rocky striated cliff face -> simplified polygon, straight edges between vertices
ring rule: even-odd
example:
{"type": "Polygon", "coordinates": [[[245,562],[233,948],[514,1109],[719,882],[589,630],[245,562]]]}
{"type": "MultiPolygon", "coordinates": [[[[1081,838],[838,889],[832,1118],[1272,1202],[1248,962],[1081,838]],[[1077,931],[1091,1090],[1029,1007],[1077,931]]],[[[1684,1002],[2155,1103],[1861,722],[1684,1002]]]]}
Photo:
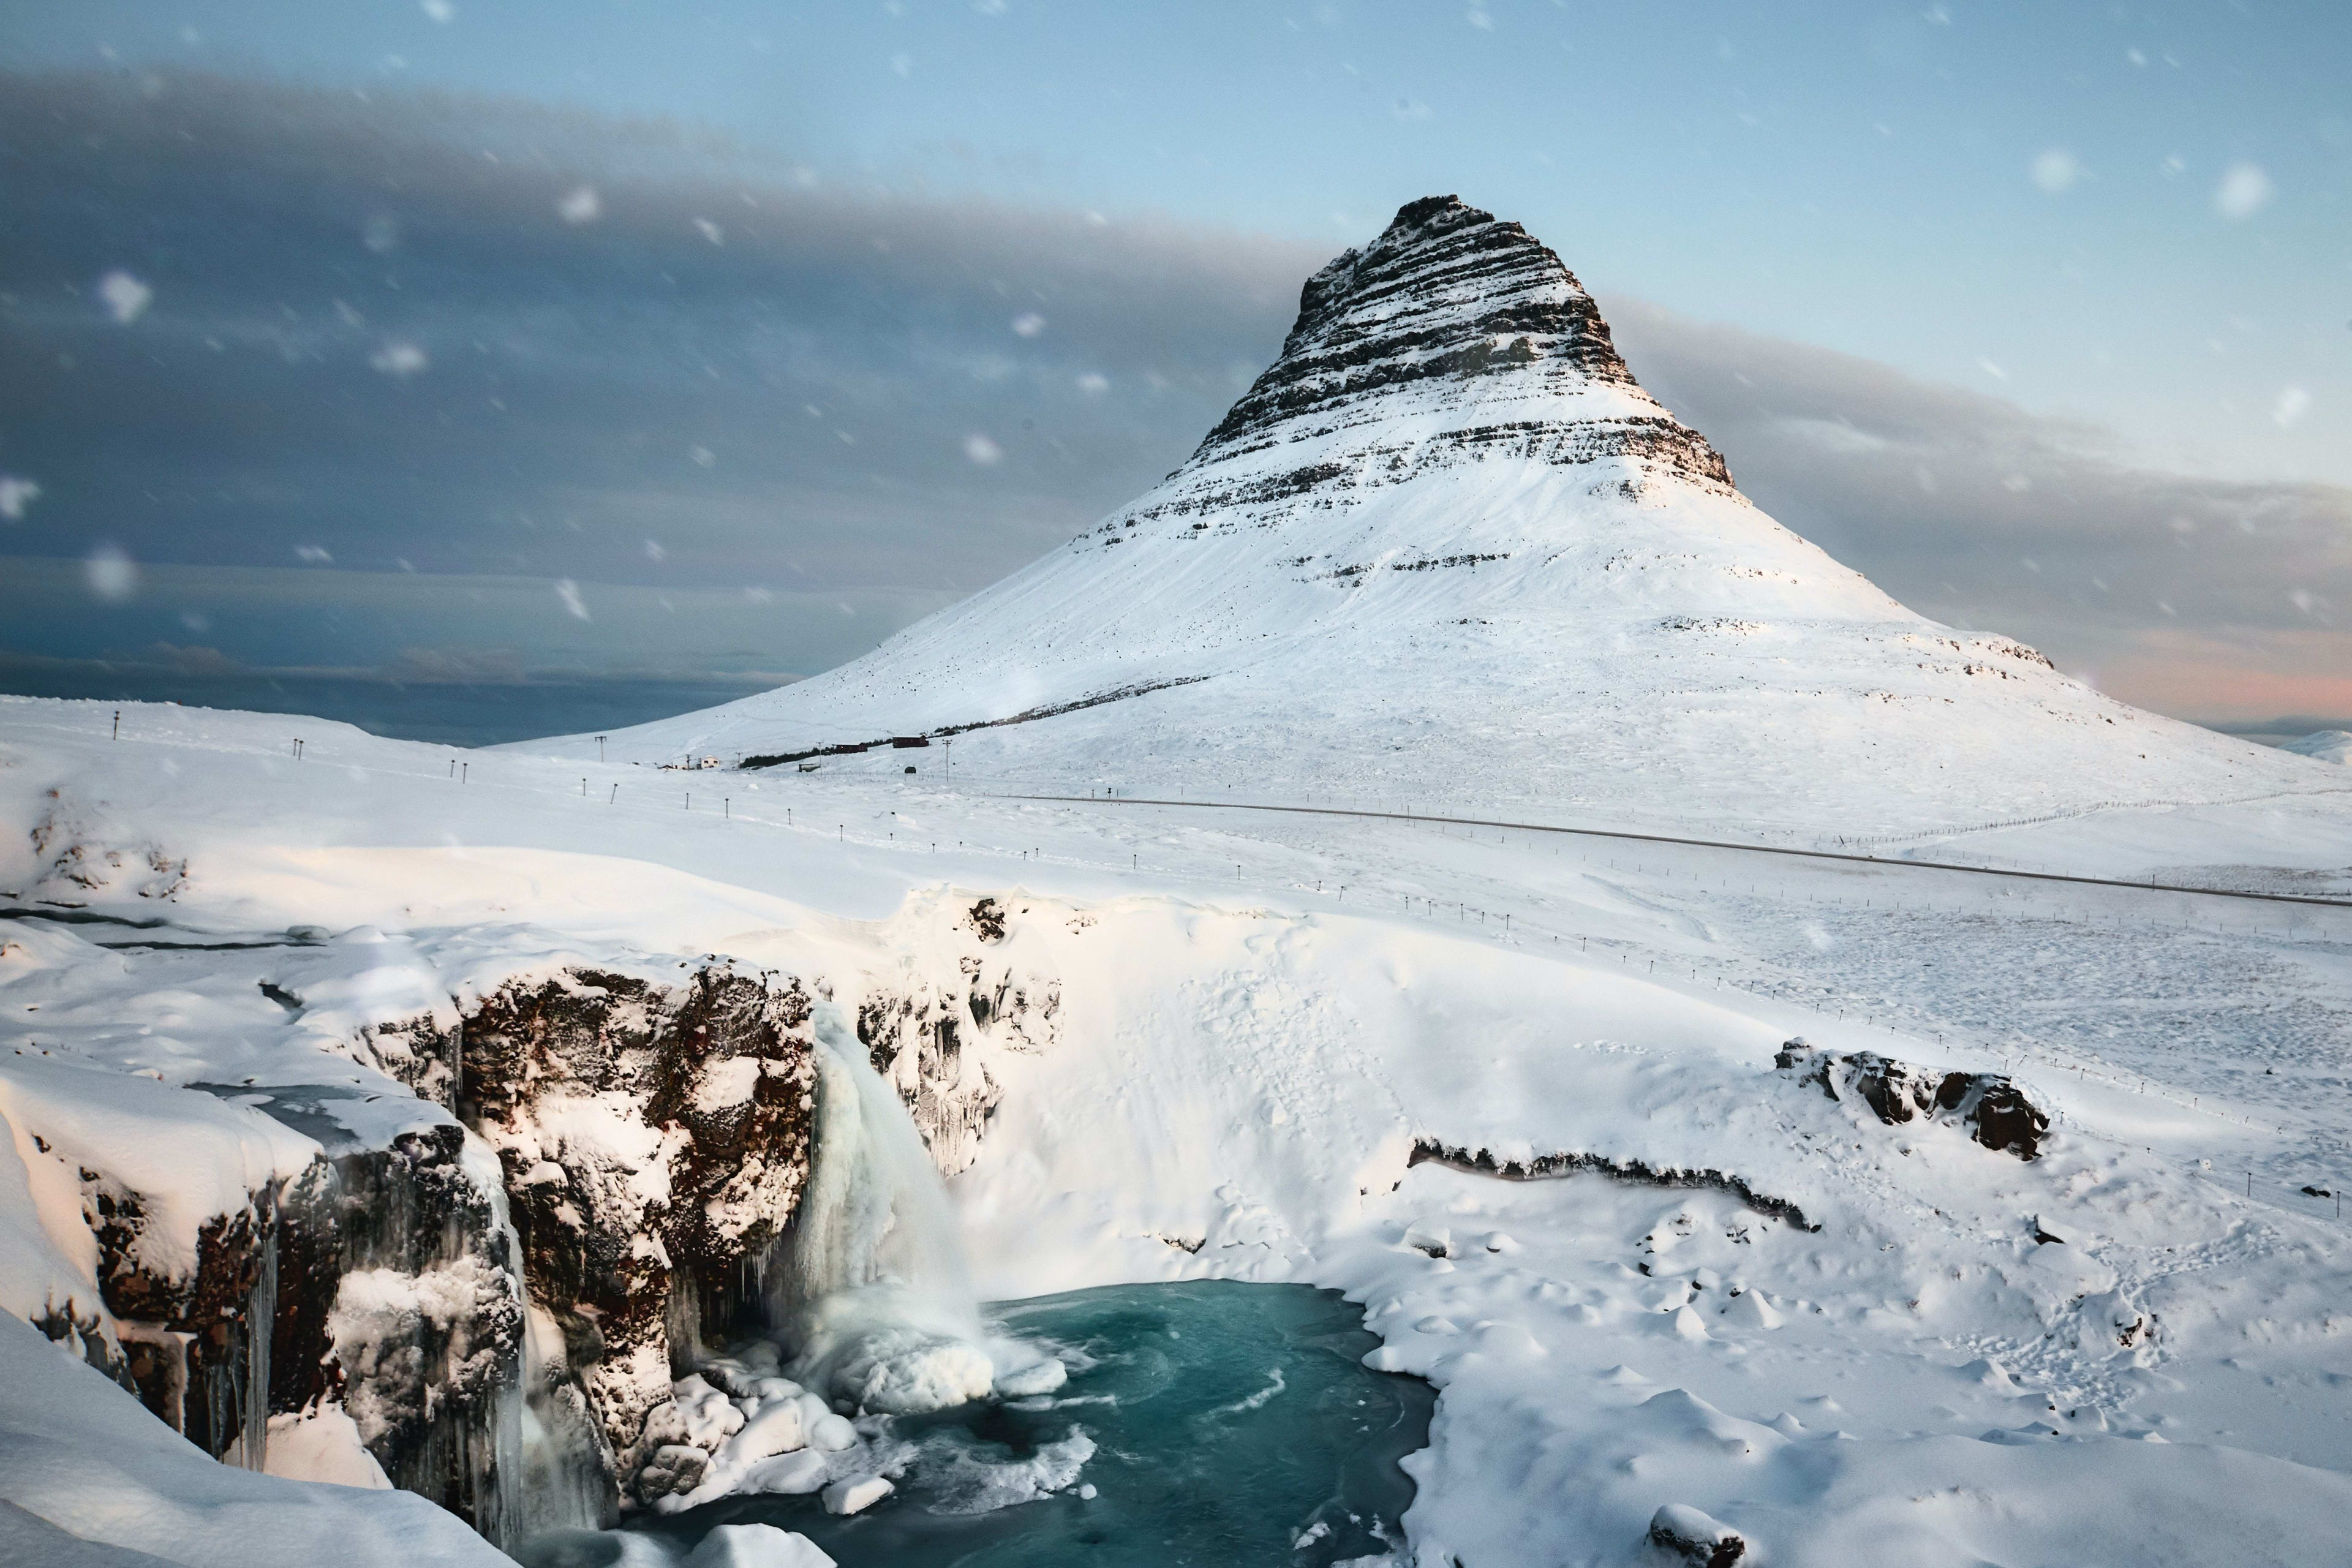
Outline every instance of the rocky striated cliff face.
{"type": "Polygon", "coordinates": [[[1728,491],[1732,481],[1721,457],[1637,386],[1592,300],[1555,253],[1522,228],[1446,195],[1409,203],[1368,247],[1345,251],[1305,283],[1298,318],[1276,359],[1208,435],[1150,515],[1177,514],[1392,482],[1463,458],[1504,452],[1570,467],[1616,456],[1640,458],[1700,484],[1728,491]],[[1476,403],[1482,414],[1472,421],[1440,420],[1434,432],[1377,429],[1400,415],[1476,403]],[[1289,446],[1314,447],[1317,460],[1237,476],[1234,460],[1289,446]]]}
{"type": "MultiPolygon", "coordinates": [[[[1008,954],[1007,934],[1026,910],[986,900],[930,903],[863,963],[805,974],[706,960],[573,963],[516,975],[473,997],[361,1026],[343,1048],[416,1096],[380,1140],[353,1133],[352,1108],[383,1097],[361,1086],[129,1083],[144,1115],[216,1122],[203,1153],[141,1164],[117,1112],[106,1126],[65,1099],[11,1093],[0,1107],[33,1142],[41,1184],[78,1193],[92,1298],[52,1288],[39,1326],[83,1353],[207,1453],[262,1468],[271,1417],[339,1411],[390,1482],[437,1501],[501,1543],[556,1523],[609,1523],[623,1510],[693,1489],[734,1427],[704,1410],[730,1342],[767,1329],[788,1234],[814,1169],[816,1010],[838,1005],[947,1173],[970,1165],[1000,1093],[988,1059],[1051,1047],[1059,1014],[1059,983],[1008,954]],[[173,1194],[164,1177],[199,1157],[218,1192],[173,1194]]],[[[122,1080],[77,1070],[28,1080],[119,1090],[122,1080]]]]}
{"type": "MultiPolygon", "coordinates": [[[[192,1250],[180,1243],[184,1206],[108,1139],[54,1100],[15,1110],[40,1154],[67,1153],[93,1247],[90,1274],[103,1315],[67,1298],[34,1321],[54,1339],[69,1342],[205,1453],[258,1470],[266,1466],[268,1417],[334,1406],[345,1412],[388,1480],[456,1511],[494,1540],[510,1538],[518,1525],[523,1294],[502,1191],[469,1151],[464,1128],[445,1119],[397,1132],[381,1148],[334,1141],[290,1173],[250,1140],[220,1141],[232,1195],[204,1197],[192,1250]]],[[[312,1120],[315,1099],[262,1096],[294,1121],[312,1120]]],[[[224,1085],[187,1092],[220,1097],[224,1085]]]]}

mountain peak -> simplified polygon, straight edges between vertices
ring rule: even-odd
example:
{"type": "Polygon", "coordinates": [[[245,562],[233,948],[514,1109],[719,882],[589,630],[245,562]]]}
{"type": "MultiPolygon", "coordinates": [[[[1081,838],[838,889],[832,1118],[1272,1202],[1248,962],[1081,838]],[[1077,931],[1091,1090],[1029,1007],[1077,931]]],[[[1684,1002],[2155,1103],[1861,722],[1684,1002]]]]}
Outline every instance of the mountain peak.
{"type": "Polygon", "coordinates": [[[1185,467],[1195,472],[1252,453],[1399,418],[1455,426],[1471,453],[1549,449],[1553,459],[1580,462],[1618,456],[1648,458],[1688,480],[1728,489],[1730,478],[1719,455],[1641,391],[1619,353],[1594,301],[1556,254],[1524,229],[1448,194],[1409,202],[1369,246],[1343,252],[1305,282],[1297,318],[1278,357],[1209,433],[1185,467]]]}
{"type": "Polygon", "coordinates": [[[1591,298],[1553,252],[1520,227],[1447,195],[1409,203],[1380,235],[1316,271],[1282,353],[1178,472],[1040,561],[846,666],[782,689],[637,732],[638,756],[743,753],[906,776],[891,738],[955,737],[956,777],[1063,795],[1077,781],[1117,781],[1162,799],[1475,801],[1488,818],[1510,809],[1855,834],[1954,828],[2088,807],[2116,795],[2118,778],[2159,777],[2183,798],[2223,798],[2305,761],[2252,762],[2244,746],[2124,709],[2006,637],[1945,628],[1916,616],[1739,496],[1712,447],[1634,384],[1591,298]]]}

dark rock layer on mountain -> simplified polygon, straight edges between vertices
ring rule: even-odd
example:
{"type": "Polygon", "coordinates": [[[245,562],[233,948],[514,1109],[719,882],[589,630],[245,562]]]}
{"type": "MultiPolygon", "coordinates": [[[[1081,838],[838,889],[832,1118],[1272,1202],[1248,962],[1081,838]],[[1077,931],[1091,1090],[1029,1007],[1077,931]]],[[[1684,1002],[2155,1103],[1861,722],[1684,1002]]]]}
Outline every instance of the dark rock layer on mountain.
{"type": "MultiPolygon", "coordinates": [[[[1631,388],[1634,382],[1593,301],[1557,255],[1523,229],[1447,195],[1408,203],[1370,247],[1346,251],[1306,281],[1298,317],[1278,357],[1206,437],[1185,467],[1194,472],[1272,444],[1328,433],[1390,412],[1397,391],[1420,384],[1438,398],[1460,398],[1481,384],[1517,384],[1528,395],[1576,390],[1592,384],[1631,388]]],[[[1654,458],[1688,478],[1728,488],[1728,468],[1704,438],[1661,412],[1656,418],[1500,421],[1367,454],[1368,460],[1306,466],[1289,473],[1255,476],[1247,487],[1219,492],[1221,505],[1262,502],[1347,479],[1352,470],[1403,479],[1418,467],[1495,448],[1565,464],[1627,454],[1654,458]]]]}
{"type": "Polygon", "coordinates": [[[1931,1070],[1868,1052],[1843,1054],[1823,1051],[1797,1037],[1785,1043],[1776,1057],[1776,1068],[1822,1089],[1831,1100],[1858,1100],[1882,1122],[1891,1126],[1928,1120],[1960,1127],[1984,1147],[2030,1161],[2038,1157],[2050,1118],[2006,1075],[1931,1070]]]}

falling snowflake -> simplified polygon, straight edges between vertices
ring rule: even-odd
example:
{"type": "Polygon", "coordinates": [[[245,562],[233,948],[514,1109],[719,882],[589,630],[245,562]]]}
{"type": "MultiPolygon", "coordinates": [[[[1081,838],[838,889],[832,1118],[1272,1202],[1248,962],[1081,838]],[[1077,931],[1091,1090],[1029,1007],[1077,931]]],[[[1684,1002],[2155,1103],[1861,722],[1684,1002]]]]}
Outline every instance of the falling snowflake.
{"type": "Polygon", "coordinates": [[[429,363],[428,356],[419,345],[404,340],[387,340],[369,360],[371,367],[383,374],[404,379],[425,371],[429,363]]]}
{"type": "Polygon", "coordinates": [[[0,518],[9,521],[22,521],[30,503],[40,497],[43,489],[36,481],[19,476],[0,474],[0,518]]]}
{"type": "Polygon", "coordinates": [[[582,184],[558,200],[555,210],[564,222],[576,226],[587,224],[596,220],[602,216],[603,210],[600,195],[592,185],[582,184]]]}
{"type": "Polygon", "coordinates": [[[107,273],[99,280],[96,292],[117,323],[126,325],[134,322],[149,308],[154,294],[150,287],[128,272],[117,268],[107,273]]]}
{"type": "Polygon", "coordinates": [[[2251,216],[2269,204],[2274,194],[2274,186],[2264,170],[2251,162],[2242,162],[2232,166],[2226,172],[2215,193],[2214,201],[2217,211],[2233,220],[2242,220],[2251,216]]]}
{"type": "Polygon", "coordinates": [[[97,598],[110,603],[119,603],[128,599],[136,592],[139,577],[137,566],[129,554],[118,546],[107,544],[94,551],[85,561],[85,577],[89,590],[97,598]]]}
{"type": "Polygon", "coordinates": [[[2070,152],[2053,147],[2043,152],[2033,160],[2030,167],[2031,179],[2039,188],[2050,194],[2062,194],[2082,180],[2087,173],[2080,163],[2070,152]]]}

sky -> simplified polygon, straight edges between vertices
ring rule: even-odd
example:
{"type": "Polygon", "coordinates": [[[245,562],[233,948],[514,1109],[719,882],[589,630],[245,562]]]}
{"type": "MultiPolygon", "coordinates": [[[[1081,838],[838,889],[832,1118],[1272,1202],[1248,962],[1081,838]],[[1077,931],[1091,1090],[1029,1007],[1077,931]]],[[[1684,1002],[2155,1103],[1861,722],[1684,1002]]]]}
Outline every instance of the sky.
{"type": "Polygon", "coordinates": [[[2352,12],[2326,5],[1052,5],[1022,0],[807,6],[455,0],[37,6],[0,3],[0,689],[76,689],[134,668],[162,688],[234,677],[425,684],[784,679],[826,668],[1052,547],[1174,467],[1280,344],[1305,275],[1417,195],[1454,191],[1549,242],[1595,294],[1643,383],[1711,437],[1758,502],[1927,615],[2023,637],[2118,696],[2215,722],[2352,716],[2352,12]]]}

